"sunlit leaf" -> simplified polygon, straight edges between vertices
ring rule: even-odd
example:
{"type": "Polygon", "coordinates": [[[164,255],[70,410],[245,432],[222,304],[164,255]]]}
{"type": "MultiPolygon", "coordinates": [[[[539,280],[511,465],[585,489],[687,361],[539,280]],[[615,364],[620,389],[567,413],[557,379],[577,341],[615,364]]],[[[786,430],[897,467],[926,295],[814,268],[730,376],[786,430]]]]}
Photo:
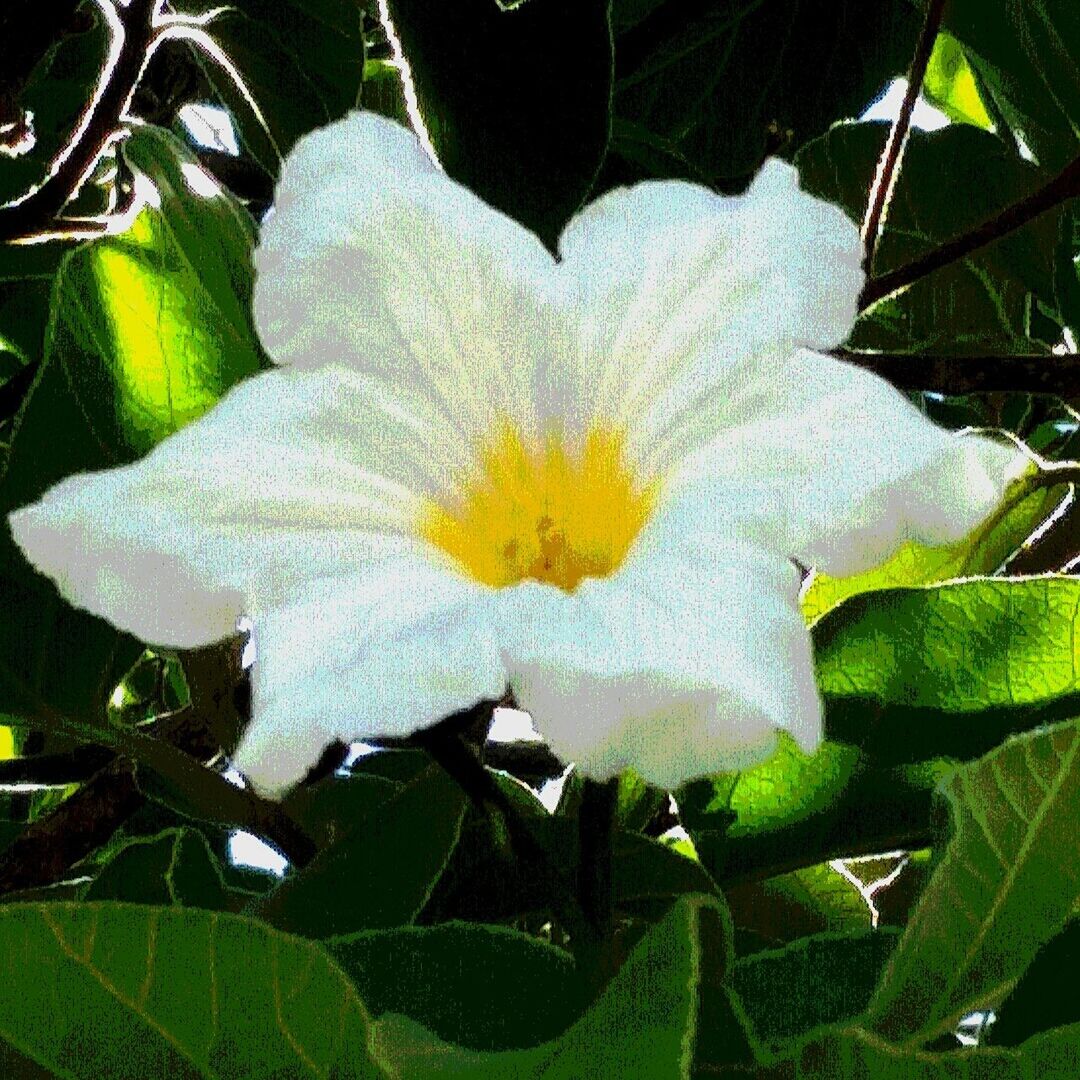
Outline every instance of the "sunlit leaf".
{"type": "Polygon", "coordinates": [[[952,35],[942,31],[937,36],[925,75],[922,91],[930,103],[944,112],[954,121],[971,124],[985,130],[992,129],[993,123],[984,105],[963,48],[952,35]]]}

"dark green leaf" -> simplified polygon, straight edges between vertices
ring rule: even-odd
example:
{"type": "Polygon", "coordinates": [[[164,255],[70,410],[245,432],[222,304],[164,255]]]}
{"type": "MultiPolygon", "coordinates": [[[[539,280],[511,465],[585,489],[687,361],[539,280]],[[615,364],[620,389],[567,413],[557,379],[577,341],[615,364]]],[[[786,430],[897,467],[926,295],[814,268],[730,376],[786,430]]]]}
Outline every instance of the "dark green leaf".
{"type": "Polygon", "coordinates": [[[66,146],[97,86],[100,74],[108,56],[109,33],[104,20],[93,5],[83,5],[88,19],[86,29],[63,36],[48,52],[34,69],[18,102],[30,115],[34,141],[27,154],[14,157],[4,156],[0,177],[0,204],[15,199],[43,181],[55,156],[66,146]]]}
{"type": "Polygon", "coordinates": [[[941,1032],[951,1031],[966,1013],[999,1003],[1027,967],[1038,948],[1060,931],[1080,894],[1080,863],[1076,842],[1076,818],[1080,802],[1080,725],[1074,722],[1013,738],[984,758],[957,771],[945,789],[953,809],[954,834],[916,908],[867,1013],[875,1030],[914,1049],[941,1032]]]}
{"type": "MultiPolygon", "coordinates": [[[[1033,343],[1027,338],[1027,297],[1030,292],[1053,303],[1053,240],[1058,224],[1052,212],[910,286],[905,292],[874,305],[859,321],[848,341],[853,347],[905,352],[1031,352],[1033,343]]],[[[914,131],[910,134],[901,171],[895,185],[874,262],[874,274],[887,273],[991,217],[1040,186],[1046,178],[994,136],[967,125],[953,125],[934,132],[914,131]],[[963,198],[942,198],[944,191],[963,192],[963,198]]],[[[882,122],[843,124],[803,148],[796,160],[805,190],[842,207],[853,220],[860,223],[889,126],[882,122]]]]}
{"type": "MultiPolygon", "coordinates": [[[[689,4],[663,3],[642,17],[640,0],[615,0],[613,24],[627,29],[616,39],[615,117],[635,123],[664,139],[692,166],[681,175],[705,178],[726,188],[743,186],[768,154],[779,151],[788,155],[841,119],[860,115],[891,78],[907,69],[917,36],[918,18],[910,3],[891,0],[869,4],[854,0],[842,0],[826,5],[797,0],[701,0],[689,4]]],[[[605,170],[608,185],[641,175],[621,175],[617,168],[605,170]]]]}
{"type": "Polygon", "coordinates": [[[803,938],[782,949],[762,952],[737,963],[732,970],[732,984],[749,1016],[758,1039],[773,1050],[821,1025],[839,1023],[860,1014],[868,1003],[885,962],[896,943],[898,931],[891,929],[848,934],[825,934],[803,938]]]}
{"type": "Polygon", "coordinates": [[[160,905],[179,905],[225,911],[232,906],[220,871],[204,837],[193,829],[171,828],[153,837],[135,839],[124,846],[103,868],[84,894],[86,901],[111,900],[160,905]]]}
{"type": "Polygon", "coordinates": [[[423,119],[437,154],[448,174],[530,229],[551,245],[591,188],[608,142],[612,52],[606,0],[540,0],[504,10],[491,0],[460,0],[455,4],[433,4],[423,0],[388,0],[388,7],[412,75],[423,119]]]}
{"type": "Polygon", "coordinates": [[[613,888],[616,910],[625,914],[654,919],[660,918],[677,898],[688,893],[720,895],[715,883],[701,864],[679,853],[668,845],[633,832],[620,832],[613,840],[613,888]]]}
{"type": "Polygon", "coordinates": [[[318,945],[279,932],[254,920],[190,908],[163,908],[106,903],[8,904],[0,908],[0,1061],[29,1059],[39,1071],[20,1075],[56,1075],[71,1080],[146,1080],[162,1076],[182,1080],[262,1080],[272,1077],[374,1080],[387,1075],[372,1056],[369,1014],[354,988],[318,945]]]}
{"type": "Polygon", "coordinates": [[[375,1025],[377,1052],[411,1080],[448,1076],[482,1080],[575,1080],[584,1077],[647,1077],[651,1080],[684,1080],[689,1072],[699,1021],[699,1003],[704,982],[703,941],[713,939],[724,916],[714,901],[686,897],[646,935],[594,1005],[560,1037],[532,1049],[486,1053],[448,1045],[414,1021],[388,1014],[375,1025]]]}
{"type": "Polygon", "coordinates": [[[1068,924],[1062,932],[1042,946],[1012,991],[996,1010],[996,1021],[988,1027],[984,1042],[996,1046],[1017,1046],[1036,1034],[1057,1027],[1080,1023],[1080,994],[1078,990],[1078,973],[1080,969],[1080,923],[1073,921],[1068,924]]]}
{"type": "Polygon", "coordinates": [[[580,1014],[585,1006],[584,987],[568,954],[532,937],[496,926],[451,922],[440,926],[369,932],[326,940],[327,949],[350,977],[375,1016],[385,1012],[406,1014],[448,1042],[485,1050],[530,1046],[559,1036],[580,1014]]]}
{"type": "Polygon", "coordinates": [[[226,8],[206,0],[197,0],[186,5],[184,10],[203,13],[218,10],[206,30],[238,70],[250,97],[250,102],[213,57],[196,52],[210,82],[230,110],[244,149],[275,177],[281,160],[300,136],[343,116],[358,103],[364,65],[364,46],[361,30],[361,15],[355,0],[243,0],[226,8]]]}
{"type": "Polygon", "coordinates": [[[795,1054],[760,1072],[760,1080],[862,1080],[1029,1080],[1074,1077],[1080,1054],[1080,1024],[1030,1040],[1017,1049],[972,1049],[949,1052],[923,1052],[901,1049],[860,1030],[830,1031],[811,1039],[795,1054]]]}
{"type": "Polygon", "coordinates": [[[965,47],[968,59],[1001,116],[1043,167],[1058,170],[1080,152],[1080,8],[1070,0],[1027,0],[1023,3],[986,4],[983,0],[950,0],[945,12],[945,25],[965,47]]]}
{"type": "Polygon", "coordinates": [[[338,936],[362,930],[386,928],[410,923],[425,905],[458,840],[467,799],[458,784],[438,766],[430,765],[357,822],[341,822],[339,835],[305,869],[287,878],[269,897],[252,905],[251,912],[281,928],[313,937],[338,936]]]}

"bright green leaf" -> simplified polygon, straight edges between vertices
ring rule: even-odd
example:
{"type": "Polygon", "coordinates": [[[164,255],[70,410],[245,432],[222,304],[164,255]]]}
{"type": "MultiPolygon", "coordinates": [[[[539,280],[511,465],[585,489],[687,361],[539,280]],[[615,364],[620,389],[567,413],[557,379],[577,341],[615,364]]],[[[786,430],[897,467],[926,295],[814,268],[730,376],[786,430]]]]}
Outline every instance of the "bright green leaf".
{"type": "Polygon", "coordinates": [[[963,48],[952,35],[942,31],[937,36],[925,75],[922,92],[929,102],[944,112],[954,121],[973,125],[988,131],[994,125],[984,106],[963,48]]]}
{"type": "MultiPolygon", "coordinates": [[[[214,185],[177,140],[157,128],[140,127],[125,144],[125,157],[154,187],[129,230],[79,247],[67,256],[56,280],[43,366],[17,419],[0,491],[0,512],[29,503],[63,476],[128,463],[211,406],[229,386],[261,367],[262,357],[250,320],[254,226],[243,207],[214,185]]],[[[143,650],[132,638],[61,601],[52,584],[32,571],[11,542],[6,523],[0,536],[0,581],[5,601],[0,611],[0,706],[10,713],[43,718],[56,713],[101,724],[109,694],[143,650]]]]}
{"type": "Polygon", "coordinates": [[[880,591],[852,597],[814,624],[817,683],[826,701],[826,728],[830,737],[859,744],[878,762],[892,763],[950,756],[968,759],[998,743],[1006,734],[1074,715],[1080,704],[1075,641],[1080,608],[1080,578],[1046,576],[1031,578],[979,578],[927,588],[880,591]]]}
{"type": "Polygon", "coordinates": [[[1022,498],[1018,497],[1023,489],[1017,486],[1017,502],[1010,496],[998,511],[962,540],[952,545],[930,546],[907,540],[892,557],[879,566],[859,574],[838,578],[815,572],[799,598],[804,616],[810,624],[849,596],[888,588],[926,585],[954,578],[993,573],[1005,562],[1068,495],[1068,486],[1038,487],[1022,498]]]}

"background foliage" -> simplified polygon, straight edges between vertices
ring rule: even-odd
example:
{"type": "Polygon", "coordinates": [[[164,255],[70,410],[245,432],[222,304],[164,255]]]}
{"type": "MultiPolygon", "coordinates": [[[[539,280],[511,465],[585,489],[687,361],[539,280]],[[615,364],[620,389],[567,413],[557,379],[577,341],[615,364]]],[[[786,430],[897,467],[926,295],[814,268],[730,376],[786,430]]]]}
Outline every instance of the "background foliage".
{"type": "Polygon", "coordinates": [[[840,355],[880,372],[944,426],[997,428],[1027,446],[1034,464],[992,521],[950,549],[907,545],[882,567],[845,581],[810,574],[802,596],[826,709],[827,743],[809,759],[788,743],[764,766],[659,793],[628,773],[607,793],[565,771],[541,743],[489,741],[490,701],[413,740],[360,756],[336,746],[281,806],[263,802],[225,776],[248,707],[241,639],[182,655],[154,649],[67,605],[0,532],[0,1073],[22,1077],[722,1077],[1070,1077],[1080,1074],[1080,1007],[1075,982],[1080,874],[1079,538],[1074,500],[1080,393],[1080,8],[1070,0],[575,0],[385,0],[237,0],[225,9],[204,0],[9,0],[0,19],[0,401],[0,511],[22,506],[66,474],[133,461],[266,363],[250,320],[251,252],[281,159],[300,135],[361,105],[409,123],[411,97],[446,171],[553,244],[572,212],[610,187],[649,178],[687,178],[725,193],[742,191],[768,154],[794,161],[805,186],[864,226],[868,280],[859,319],[840,355]],[[280,855],[280,873],[246,865],[232,845],[254,834],[280,855]],[[909,89],[892,122],[863,117],[897,76],[909,89]],[[931,131],[909,125],[928,103],[941,111],[931,131]]]}

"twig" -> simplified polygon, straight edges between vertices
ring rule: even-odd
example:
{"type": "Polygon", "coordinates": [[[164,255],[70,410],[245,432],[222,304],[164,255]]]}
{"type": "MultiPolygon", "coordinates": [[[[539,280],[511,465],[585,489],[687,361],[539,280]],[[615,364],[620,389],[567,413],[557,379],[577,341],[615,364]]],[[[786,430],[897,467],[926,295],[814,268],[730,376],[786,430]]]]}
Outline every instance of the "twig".
{"type": "Polygon", "coordinates": [[[908,85],[898,114],[892,125],[878,168],[872,188],[862,228],[864,251],[863,267],[868,275],[871,270],[881,226],[901,165],[914,107],[921,91],[929,61],[942,21],[946,0],[931,0],[916,46],[908,76],[908,85]]]}
{"type": "Polygon", "coordinates": [[[831,355],[874,372],[899,389],[931,391],[954,395],[982,392],[1005,391],[1051,394],[1067,399],[1080,398],[1080,354],[946,355],[938,356],[859,352],[836,348],[831,355]]]}
{"type": "Polygon", "coordinates": [[[114,752],[105,747],[93,746],[83,746],[77,750],[65,753],[45,754],[14,758],[0,761],[0,788],[18,785],[51,786],[59,787],[88,780],[115,759],[114,752]]]}
{"type": "Polygon", "coordinates": [[[144,804],[144,797],[136,785],[133,765],[129,761],[115,760],[100,771],[55,809],[30,824],[0,855],[0,895],[48,885],[61,879],[68,869],[109,840],[119,826],[144,804]]]}
{"type": "Polygon", "coordinates": [[[50,174],[41,185],[15,202],[0,207],[0,240],[6,241],[31,236],[49,227],[51,219],[70,201],[113,138],[157,41],[157,30],[154,19],[160,0],[134,0],[125,8],[118,8],[109,0],[99,0],[99,6],[111,25],[114,36],[111,61],[104,70],[96,93],[71,141],[56,159],[50,174]]]}
{"type": "Polygon", "coordinates": [[[945,242],[909,263],[885,274],[868,280],[859,298],[859,309],[864,310],[883,298],[908,286],[931,273],[965,257],[994,241],[1023,226],[1066,201],[1080,195],[1080,156],[1065,167],[1060,174],[1029,195],[963,234],[945,242]]]}

